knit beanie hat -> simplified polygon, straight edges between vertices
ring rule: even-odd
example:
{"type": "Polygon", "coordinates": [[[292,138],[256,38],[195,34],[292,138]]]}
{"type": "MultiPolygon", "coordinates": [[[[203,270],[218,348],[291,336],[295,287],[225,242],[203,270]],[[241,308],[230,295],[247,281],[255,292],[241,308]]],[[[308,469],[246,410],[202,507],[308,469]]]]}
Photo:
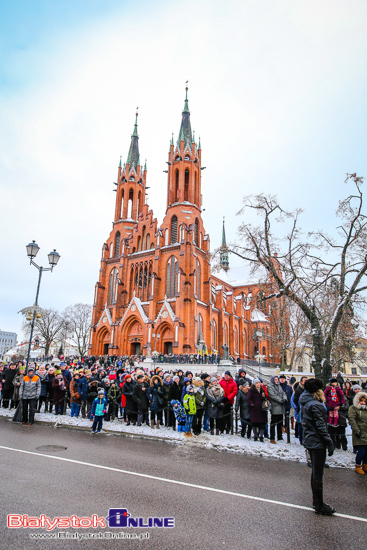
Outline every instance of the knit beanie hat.
{"type": "Polygon", "coordinates": [[[103,389],[99,389],[98,391],[98,395],[104,395],[104,390],[103,389]]]}
{"type": "Polygon", "coordinates": [[[256,378],[254,378],[252,383],[254,384],[252,385],[255,385],[261,381],[259,379],[255,377],[256,378]]]}
{"type": "Polygon", "coordinates": [[[362,388],[361,387],[359,384],[354,384],[352,388],[355,393],[356,390],[360,390],[360,392],[362,388]]]}
{"type": "Polygon", "coordinates": [[[210,383],[217,382],[217,378],[216,377],[212,377],[210,380],[210,383]]]}
{"type": "Polygon", "coordinates": [[[180,376],[175,375],[174,377],[173,375],[173,381],[181,379],[178,377],[180,376]]]}
{"type": "Polygon", "coordinates": [[[165,373],[163,379],[165,380],[169,377],[171,377],[171,374],[170,373],[166,373],[166,375],[165,373]]]}
{"type": "Polygon", "coordinates": [[[203,373],[200,378],[203,380],[206,380],[210,375],[207,373],[203,373]]]}

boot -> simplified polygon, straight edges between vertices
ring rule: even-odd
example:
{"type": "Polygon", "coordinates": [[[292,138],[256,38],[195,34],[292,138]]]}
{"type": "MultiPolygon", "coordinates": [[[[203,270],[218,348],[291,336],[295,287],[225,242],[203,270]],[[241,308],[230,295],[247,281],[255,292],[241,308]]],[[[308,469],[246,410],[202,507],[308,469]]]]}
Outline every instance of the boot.
{"type": "Polygon", "coordinates": [[[210,434],[213,435],[214,435],[214,429],[210,429],[210,434]]]}
{"type": "Polygon", "coordinates": [[[160,422],[161,421],[157,420],[157,427],[156,425],[157,429],[160,429],[160,422]]]}
{"type": "Polygon", "coordinates": [[[294,417],[291,417],[291,429],[294,429],[294,417]]]}
{"type": "Polygon", "coordinates": [[[264,436],[260,436],[260,442],[264,442],[264,436]]]}
{"type": "Polygon", "coordinates": [[[151,425],[150,423],[151,429],[154,429],[154,420],[151,420],[151,425]]]}
{"type": "Polygon", "coordinates": [[[340,436],[337,435],[335,438],[335,448],[337,449],[341,449],[341,440],[340,436]]]}
{"type": "Polygon", "coordinates": [[[131,423],[129,419],[126,425],[129,426],[130,426],[131,423]]]}
{"type": "Polygon", "coordinates": [[[367,472],[367,464],[363,464],[362,468],[364,472],[367,472]]]}
{"type": "Polygon", "coordinates": [[[349,450],[348,449],[348,445],[346,436],[344,435],[345,436],[341,436],[341,441],[342,449],[345,451],[349,450]]]}
{"type": "Polygon", "coordinates": [[[315,507],[315,513],[321,515],[330,515],[334,514],[336,510],[327,504],[323,503],[323,481],[315,481],[313,485],[313,499],[315,507]]]}
{"type": "Polygon", "coordinates": [[[220,429],[216,428],[216,435],[219,435],[219,430],[220,429]]]}
{"type": "Polygon", "coordinates": [[[365,475],[365,471],[366,471],[367,471],[367,467],[366,470],[361,466],[363,465],[357,465],[356,463],[355,467],[355,471],[356,473],[361,475],[365,475]]]}
{"type": "Polygon", "coordinates": [[[271,439],[270,442],[272,444],[276,444],[276,441],[273,439],[271,439]]]}

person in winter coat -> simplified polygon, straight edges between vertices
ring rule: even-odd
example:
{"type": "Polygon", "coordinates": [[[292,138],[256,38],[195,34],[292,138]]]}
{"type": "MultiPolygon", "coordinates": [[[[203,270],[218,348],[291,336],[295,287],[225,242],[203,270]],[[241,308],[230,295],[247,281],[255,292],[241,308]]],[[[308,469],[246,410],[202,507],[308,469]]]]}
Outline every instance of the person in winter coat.
{"type": "Polygon", "coordinates": [[[246,371],[242,368],[241,367],[238,371],[238,374],[235,380],[237,386],[239,389],[239,386],[245,387],[245,382],[247,382],[250,386],[252,382],[251,379],[246,376],[246,371]]]}
{"type": "Polygon", "coordinates": [[[223,401],[224,405],[223,418],[224,424],[224,428],[228,434],[232,428],[232,407],[238,390],[236,382],[233,379],[229,370],[224,373],[224,378],[220,380],[220,384],[224,391],[224,395],[225,397],[223,401]]]}
{"type": "Polygon", "coordinates": [[[346,411],[344,407],[345,403],[345,397],[336,377],[331,377],[328,384],[325,389],[324,396],[325,394],[325,404],[328,410],[328,428],[335,447],[340,449],[342,440],[343,443],[343,449],[347,451],[347,440],[345,435],[346,423],[346,411]]]}
{"type": "Polygon", "coordinates": [[[267,412],[263,410],[263,402],[266,401],[266,396],[265,391],[259,379],[254,378],[253,382],[249,390],[247,395],[247,399],[250,409],[250,418],[253,430],[254,436],[254,441],[257,441],[260,437],[260,442],[264,441],[265,426],[267,421],[267,412]]]}
{"type": "Polygon", "coordinates": [[[271,405],[271,414],[270,437],[270,441],[272,444],[276,444],[275,437],[275,428],[277,431],[277,437],[278,441],[283,440],[282,433],[283,419],[285,412],[285,404],[287,401],[287,396],[280,385],[278,376],[272,376],[269,385],[267,386],[267,390],[269,398],[271,405]]]}
{"type": "Polygon", "coordinates": [[[34,374],[34,370],[33,366],[28,368],[28,373],[23,379],[21,383],[19,394],[19,399],[22,399],[23,413],[23,420],[22,424],[24,425],[28,423],[29,425],[33,425],[34,421],[34,416],[36,411],[37,401],[39,397],[41,389],[41,384],[38,376],[34,374]]]}
{"type": "Polygon", "coordinates": [[[165,424],[166,426],[170,426],[169,419],[169,410],[170,412],[169,404],[170,388],[173,382],[171,378],[171,374],[169,373],[165,373],[163,379],[163,407],[165,420],[165,424]]]}
{"type": "Polygon", "coordinates": [[[53,391],[53,403],[55,406],[55,415],[64,415],[65,397],[66,387],[68,383],[65,377],[63,377],[61,369],[55,372],[55,377],[52,383],[53,391]]]}
{"type": "Polygon", "coordinates": [[[209,419],[210,425],[210,431],[211,435],[214,435],[214,424],[216,431],[216,435],[219,435],[220,431],[223,433],[223,414],[224,406],[223,402],[224,398],[224,389],[220,386],[216,377],[212,377],[209,386],[206,391],[207,401],[207,414],[209,419]]]}
{"type": "Polygon", "coordinates": [[[247,429],[247,439],[251,439],[251,434],[252,428],[250,414],[250,409],[247,397],[248,397],[248,392],[250,388],[250,383],[245,379],[240,387],[239,385],[238,392],[236,397],[235,408],[236,412],[240,411],[241,429],[241,437],[244,437],[247,429]]]}
{"type": "Polygon", "coordinates": [[[79,372],[75,371],[72,377],[72,380],[69,387],[70,393],[71,413],[71,417],[78,417],[80,411],[81,397],[78,391],[79,381],[79,372]]]}
{"type": "MultiPolygon", "coordinates": [[[[112,379],[110,387],[107,393],[108,401],[108,415],[109,419],[114,420],[114,418],[118,418],[118,413],[119,407],[121,400],[121,389],[117,385],[115,379],[112,379]]],[[[124,387],[126,383],[126,378],[125,380],[124,387]]]]}
{"type": "Polygon", "coordinates": [[[162,421],[163,399],[164,395],[162,378],[156,375],[151,378],[149,390],[147,392],[147,397],[149,402],[149,406],[151,414],[151,428],[154,429],[156,419],[156,423],[157,429],[160,429],[160,425],[162,421]]]}
{"type": "Polygon", "coordinates": [[[125,397],[125,404],[124,411],[127,417],[127,426],[129,426],[132,422],[134,426],[136,425],[137,409],[137,405],[133,397],[133,391],[135,386],[137,382],[133,380],[131,374],[127,374],[122,388],[122,393],[125,397]]]}
{"type": "Polygon", "coordinates": [[[48,400],[48,409],[44,412],[50,412],[51,414],[53,407],[53,389],[52,384],[55,377],[55,368],[52,366],[50,366],[47,373],[45,378],[46,384],[47,393],[47,397],[46,406],[48,400]]]}
{"type": "Polygon", "coordinates": [[[279,379],[279,383],[281,387],[286,394],[287,400],[285,404],[284,426],[284,432],[286,432],[289,425],[290,415],[293,420],[293,413],[292,409],[291,400],[293,394],[293,390],[286,377],[284,374],[280,374],[279,379]],[[292,416],[291,413],[292,412],[292,416]]]}
{"type": "Polygon", "coordinates": [[[357,450],[355,462],[355,470],[357,474],[364,475],[367,473],[367,393],[361,391],[356,394],[353,401],[353,405],[349,409],[348,416],[352,429],[352,439],[354,448],[357,450]]]}
{"type": "Polygon", "coordinates": [[[187,377],[185,377],[183,382],[181,394],[181,403],[183,403],[184,396],[187,390],[187,388],[190,384],[191,386],[191,378],[187,377]]]}
{"type": "Polygon", "coordinates": [[[80,375],[80,379],[78,385],[78,393],[80,394],[81,398],[81,410],[82,418],[86,418],[87,396],[87,392],[89,384],[92,380],[92,376],[91,371],[87,370],[86,370],[84,374],[85,375],[80,375]]]}
{"type": "Polygon", "coordinates": [[[137,405],[138,414],[137,421],[137,426],[141,426],[144,419],[149,427],[148,409],[149,403],[147,396],[147,392],[149,388],[149,385],[146,380],[144,374],[138,374],[136,377],[137,383],[134,387],[133,392],[133,398],[137,405]]]}
{"type": "Polygon", "coordinates": [[[92,427],[92,434],[95,434],[97,428],[97,433],[100,433],[102,429],[104,415],[106,414],[107,404],[107,400],[105,397],[105,391],[103,388],[99,388],[97,397],[93,401],[91,409],[90,418],[93,422],[92,427]]]}
{"type": "Polygon", "coordinates": [[[5,370],[3,372],[1,376],[2,388],[3,404],[3,408],[9,408],[9,402],[11,399],[10,408],[14,408],[13,392],[14,390],[13,381],[18,372],[15,363],[11,363],[9,367],[5,370]]]}
{"type": "Polygon", "coordinates": [[[180,432],[184,432],[185,430],[186,418],[186,413],[184,408],[180,402],[181,401],[172,399],[170,402],[175,418],[177,421],[177,431],[180,432]]]}
{"type": "Polygon", "coordinates": [[[322,381],[317,379],[310,379],[305,382],[305,391],[301,396],[299,400],[301,407],[301,414],[303,437],[303,443],[305,447],[310,453],[312,466],[311,483],[313,498],[313,505],[317,514],[328,515],[335,513],[335,509],[323,502],[323,475],[326,458],[326,450],[328,450],[328,455],[331,457],[334,451],[334,446],[327,427],[327,410],[324,404],[325,398],[322,388],[322,381]]]}
{"type": "Polygon", "coordinates": [[[194,391],[194,386],[190,385],[187,389],[184,399],[183,405],[185,409],[186,414],[185,435],[187,437],[192,437],[192,425],[193,419],[196,413],[196,405],[194,391]]]}
{"type": "Polygon", "coordinates": [[[92,379],[89,383],[87,389],[86,395],[87,405],[87,409],[86,414],[90,417],[93,401],[97,398],[98,394],[98,390],[104,388],[101,388],[101,383],[96,379],[92,379]]]}
{"type": "Polygon", "coordinates": [[[14,388],[13,393],[13,399],[15,408],[18,408],[17,407],[19,403],[19,399],[20,387],[22,382],[25,375],[25,368],[23,365],[17,368],[19,372],[16,375],[13,380],[13,384],[14,388]]]}
{"type": "MultiPolygon", "coordinates": [[[[176,376],[173,376],[172,383],[169,388],[169,402],[171,403],[172,400],[181,402],[181,398],[182,390],[180,386],[180,379],[178,375],[174,375],[176,376]]],[[[172,406],[169,410],[169,425],[173,427],[173,430],[177,429],[176,428],[176,416],[173,411],[172,406]]]]}
{"type": "Polygon", "coordinates": [[[207,401],[204,381],[200,378],[196,378],[193,382],[196,407],[196,413],[193,420],[192,428],[194,435],[198,436],[201,433],[203,416],[206,409],[206,401],[207,401]]]}
{"type": "Polygon", "coordinates": [[[41,365],[36,373],[39,376],[41,384],[41,389],[40,396],[38,402],[38,407],[37,412],[41,412],[42,403],[46,404],[45,405],[45,413],[47,410],[47,382],[46,378],[47,374],[45,367],[41,365]]]}

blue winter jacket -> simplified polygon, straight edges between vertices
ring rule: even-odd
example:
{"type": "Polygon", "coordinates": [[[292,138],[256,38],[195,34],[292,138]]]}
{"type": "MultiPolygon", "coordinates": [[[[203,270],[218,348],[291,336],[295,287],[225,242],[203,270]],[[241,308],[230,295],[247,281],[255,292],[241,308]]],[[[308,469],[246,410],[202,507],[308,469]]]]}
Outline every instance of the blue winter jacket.
{"type": "Polygon", "coordinates": [[[95,416],[104,416],[104,412],[107,408],[107,401],[105,397],[101,398],[95,398],[92,404],[91,414],[91,418],[95,416]]]}
{"type": "Polygon", "coordinates": [[[285,411],[289,411],[290,410],[292,406],[291,403],[291,399],[293,394],[293,390],[291,386],[289,384],[285,383],[280,383],[279,385],[281,386],[283,390],[286,394],[287,398],[287,402],[284,403],[285,409],[285,411]]]}
{"type": "Polygon", "coordinates": [[[78,392],[80,395],[82,400],[86,400],[87,398],[87,389],[91,379],[89,380],[85,377],[84,377],[80,379],[78,385],[78,392]]]}

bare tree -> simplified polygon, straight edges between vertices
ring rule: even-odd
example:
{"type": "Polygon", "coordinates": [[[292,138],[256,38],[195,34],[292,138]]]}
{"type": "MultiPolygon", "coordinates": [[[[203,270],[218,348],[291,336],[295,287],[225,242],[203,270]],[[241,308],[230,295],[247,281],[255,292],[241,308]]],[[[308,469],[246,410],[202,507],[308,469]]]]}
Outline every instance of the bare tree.
{"type": "Polygon", "coordinates": [[[63,315],[67,328],[69,338],[74,341],[78,348],[78,352],[82,356],[87,352],[89,339],[90,329],[92,318],[92,306],[89,304],[83,304],[79,303],[72,306],[67,307],[64,312],[63,315]]]}
{"type": "MultiPolygon", "coordinates": [[[[51,309],[43,309],[40,318],[36,318],[34,328],[33,336],[41,338],[41,343],[40,347],[44,347],[44,353],[47,357],[51,345],[58,336],[62,333],[64,326],[64,319],[56,310],[49,308],[51,309]]],[[[31,321],[24,321],[22,328],[26,334],[30,334],[31,321]]]]}
{"type": "Polygon", "coordinates": [[[354,174],[347,174],[346,183],[354,183],[354,192],[340,202],[336,214],[341,220],[334,238],[321,230],[310,233],[305,237],[300,230],[298,222],[301,211],[287,212],[281,207],[276,197],[262,195],[245,197],[244,206],[239,213],[243,213],[249,209],[256,211],[262,218],[262,224],[256,227],[244,222],[239,229],[241,243],[229,246],[230,251],[251,262],[255,270],[262,267],[267,271],[270,281],[275,287],[275,291],[264,296],[265,300],[285,296],[301,309],[310,326],[313,353],[311,361],[316,376],[326,381],[332,373],[332,355],[340,326],[346,312],[362,306],[365,300],[367,264],[367,219],[363,211],[363,196],[362,189],[363,179],[354,174]],[[289,227],[283,236],[277,236],[279,224],[288,221],[289,227]],[[323,307],[324,297],[330,295],[331,288],[335,301],[328,303],[328,308],[323,307]]]}

